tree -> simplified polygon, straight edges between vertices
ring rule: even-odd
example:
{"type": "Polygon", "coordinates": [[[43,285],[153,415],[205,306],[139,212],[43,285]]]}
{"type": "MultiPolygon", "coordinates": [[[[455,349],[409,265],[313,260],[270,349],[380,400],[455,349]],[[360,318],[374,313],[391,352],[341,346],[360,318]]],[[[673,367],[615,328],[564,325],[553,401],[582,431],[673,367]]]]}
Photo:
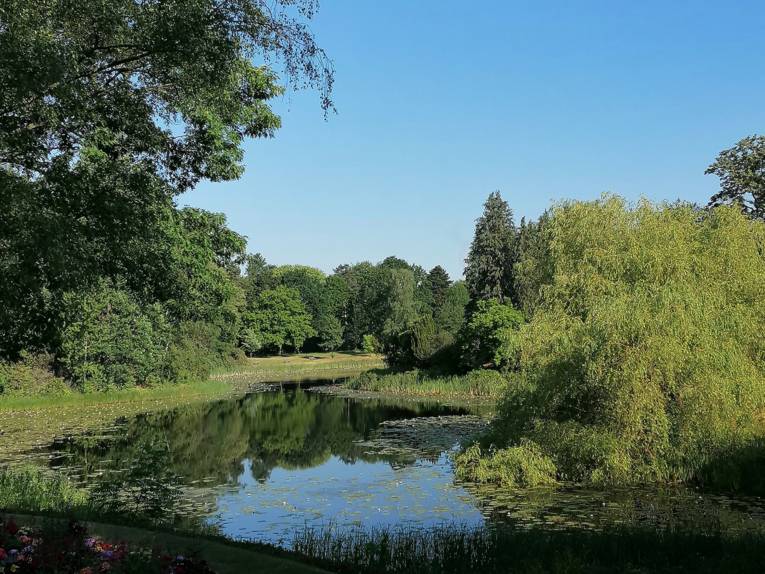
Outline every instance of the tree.
{"type": "Polygon", "coordinates": [[[529,318],[540,303],[542,295],[542,286],[550,282],[552,273],[552,260],[550,252],[550,233],[549,224],[550,212],[546,211],[536,222],[527,222],[523,218],[518,234],[517,247],[517,261],[514,267],[514,285],[519,307],[529,318]]]}
{"type": "Polygon", "coordinates": [[[112,386],[129,387],[159,381],[167,358],[166,352],[170,338],[169,331],[162,308],[157,304],[143,309],[131,294],[107,281],[103,281],[92,290],[65,294],[63,300],[64,325],[61,336],[61,349],[60,360],[70,381],[83,390],[104,390],[112,386]]]}
{"type": "Polygon", "coordinates": [[[735,146],[720,153],[714,163],[704,173],[717,175],[721,181],[721,190],[710,199],[710,206],[716,206],[726,204],[734,204],[740,207],[743,212],[755,218],[765,219],[765,137],[753,135],[740,140],[735,146]]]}
{"type": "Polygon", "coordinates": [[[356,349],[361,347],[364,335],[370,334],[375,336],[378,340],[381,338],[386,315],[385,307],[386,271],[368,262],[364,262],[351,265],[338,267],[335,271],[335,277],[346,285],[347,291],[347,303],[345,307],[344,334],[344,344],[347,348],[356,349]]]}
{"type": "Polygon", "coordinates": [[[553,273],[545,287],[545,296],[519,337],[522,359],[519,371],[513,376],[491,439],[496,447],[535,443],[558,465],[558,475],[577,482],[614,483],[690,480],[709,485],[709,481],[728,481],[722,488],[757,480],[755,470],[765,404],[765,308],[761,303],[765,298],[765,221],[748,219],[736,208],[723,206],[701,212],[689,206],[653,205],[644,201],[632,208],[621,198],[607,196],[598,201],[566,203],[553,209],[549,222],[553,273]]]}
{"type": "Polygon", "coordinates": [[[306,339],[315,335],[315,331],[311,325],[311,317],[302,301],[298,290],[280,284],[274,289],[263,292],[257,299],[252,309],[244,315],[243,339],[251,350],[255,351],[265,348],[276,349],[280,355],[285,346],[297,350],[301,348],[306,339]]]}
{"type": "Polygon", "coordinates": [[[460,330],[465,320],[465,312],[470,299],[468,291],[464,281],[458,281],[449,286],[446,292],[443,305],[437,311],[434,318],[439,329],[447,332],[453,336],[456,336],[460,330]]]}
{"type": "Polygon", "coordinates": [[[478,301],[475,311],[465,325],[461,334],[463,359],[463,364],[470,368],[482,367],[490,364],[497,368],[503,368],[512,367],[516,361],[519,347],[519,330],[524,321],[523,315],[510,304],[504,304],[494,299],[478,301]]]}
{"type": "Polygon", "coordinates": [[[476,222],[475,233],[466,262],[465,279],[472,299],[479,300],[497,299],[501,302],[509,301],[514,302],[516,298],[513,283],[513,267],[516,255],[515,248],[516,233],[512,212],[498,191],[490,194],[484,206],[484,213],[476,222]]]}
{"type": "Polygon", "coordinates": [[[448,289],[451,284],[450,277],[444,268],[438,265],[430,270],[428,274],[428,281],[432,296],[433,308],[435,314],[441,309],[445,302],[448,289]]]}
{"type": "Polygon", "coordinates": [[[227,180],[240,175],[243,137],[271,136],[280,123],[265,101],[283,92],[273,71],[252,61],[279,58],[292,84],[307,83],[321,90],[323,107],[329,110],[333,71],[329,62],[302,21],[292,15],[312,16],[314,4],[311,0],[242,0],[221,3],[214,0],[194,0],[187,2],[144,2],[136,0],[79,3],[57,0],[30,3],[25,0],[9,0],[3,5],[0,44],[0,163],[15,173],[45,175],[55,169],[65,169],[87,149],[99,149],[116,158],[132,158],[133,163],[159,176],[178,194],[200,179],[227,180]]]}
{"type": "Polygon", "coordinates": [[[245,260],[246,266],[243,282],[248,303],[254,301],[260,293],[276,286],[277,282],[274,277],[273,271],[275,267],[268,264],[265,258],[259,253],[247,255],[245,260]]]}
{"type": "Polygon", "coordinates": [[[58,0],[39,2],[9,0],[0,7],[0,274],[0,357],[16,358],[24,347],[33,351],[57,350],[61,327],[59,313],[63,294],[91,289],[103,278],[121,282],[141,303],[162,302],[176,321],[222,320],[224,337],[236,332],[236,290],[226,278],[238,274],[236,239],[219,216],[175,209],[173,198],[204,179],[222,181],[236,178],[242,173],[242,143],[246,137],[271,137],[281,122],[267,102],[284,91],[274,71],[253,61],[281,61],[291,85],[310,85],[320,90],[325,110],[331,109],[332,67],[304,24],[313,14],[313,0],[146,2],[135,0],[80,3],[58,0]]]}

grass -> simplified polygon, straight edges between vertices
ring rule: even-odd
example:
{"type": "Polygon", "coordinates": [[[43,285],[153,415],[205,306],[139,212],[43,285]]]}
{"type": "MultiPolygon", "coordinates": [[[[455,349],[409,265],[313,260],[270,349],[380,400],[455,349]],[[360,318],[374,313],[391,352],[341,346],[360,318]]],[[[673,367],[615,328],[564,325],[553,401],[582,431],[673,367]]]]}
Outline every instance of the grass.
{"type": "Polygon", "coordinates": [[[765,553],[765,537],[762,533],[726,534],[719,532],[684,532],[631,528],[623,528],[608,532],[576,531],[522,530],[510,527],[481,528],[473,529],[448,526],[429,530],[378,530],[366,532],[339,533],[331,529],[319,531],[306,530],[295,539],[295,550],[316,563],[340,573],[367,574],[400,574],[416,572],[420,574],[496,574],[508,572],[564,574],[631,573],[676,573],[762,572],[762,558],[765,553]]]}
{"type": "Polygon", "coordinates": [[[313,353],[253,358],[247,359],[246,363],[213,374],[211,380],[226,381],[246,380],[254,382],[277,382],[296,379],[341,378],[357,375],[366,370],[383,368],[385,364],[382,355],[356,352],[334,352],[330,353],[313,353]]]}
{"type": "Polygon", "coordinates": [[[379,370],[365,372],[345,382],[346,387],[355,390],[360,390],[383,393],[392,395],[428,397],[471,400],[476,399],[499,399],[505,391],[507,384],[506,379],[497,371],[485,370],[473,371],[465,375],[457,376],[435,376],[423,371],[390,372],[379,370]]]}
{"type": "Polygon", "coordinates": [[[66,478],[60,475],[50,476],[43,473],[40,469],[32,467],[25,467],[11,470],[7,469],[0,470],[0,509],[14,509],[37,513],[44,512],[56,512],[65,513],[86,508],[89,502],[87,493],[83,490],[76,487],[66,478]]]}
{"type": "Polygon", "coordinates": [[[287,380],[303,380],[319,378],[341,378],[358,374],[366,369],[381,368],[384,364],[382,356],[348,352],[338,353],[320,353],[246,359],[246,361],[213,373],[208,380],[182,384],[169,384],[152,387],[139,387],[90,393],[75,392],[59,396],[13,396],[0,398],[0,412],[55,407],[97,405],[126,402],[161,401],[171,398],[217,397],[246,389],[249,384],[261,382],[279,382],[287,380]]]}

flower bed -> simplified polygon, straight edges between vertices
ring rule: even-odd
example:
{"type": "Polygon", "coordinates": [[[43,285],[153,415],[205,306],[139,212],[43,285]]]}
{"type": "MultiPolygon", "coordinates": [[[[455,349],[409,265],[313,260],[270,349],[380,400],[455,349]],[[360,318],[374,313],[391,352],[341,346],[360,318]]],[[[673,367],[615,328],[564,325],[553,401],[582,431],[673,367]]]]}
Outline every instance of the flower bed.
{"type": "Polygon", "coordinates": [[[174,556],[157,550],[130,546],[123,542],[108,542],[97,537],[88,535],[86,528],[77,522],[71,522],[65,527],[48,526],[32,528],[20,526],[12,519],[5,520],[0,516],[0,574],[50,573],[91,574],[108,572],[116,574],[146,573],[169,574],[215,574],[203,560],[179,555],[174,556]]]}

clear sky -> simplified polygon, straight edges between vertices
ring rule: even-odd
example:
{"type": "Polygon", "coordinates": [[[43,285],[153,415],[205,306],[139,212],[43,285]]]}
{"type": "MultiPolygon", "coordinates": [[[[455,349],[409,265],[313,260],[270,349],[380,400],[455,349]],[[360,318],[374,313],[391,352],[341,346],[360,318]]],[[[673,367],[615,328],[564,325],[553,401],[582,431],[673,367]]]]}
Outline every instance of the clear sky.
{"type": "Polygon", "coordinates": [[[501,190],[517,217],[536,218],[553,201],[566,198],[594,198],[607,191],[631,198],[682,199],[705,203],[718,186],[717,178],[703,174],[718,152],[750,133],[765,133],[765,3],[761,0],[566,1],[324,0],[311,28],[336,65],[335,97],[338,113],[325,121],[317,93],[292,91],[273,104],[284,120],[276,138],[246,143],[246,173],[239,181],[204,185],[180,198],[179,203],[226,213],[232,228],[248,237],[248,250],[262,253],[272,264],[303,263],[331,271],[337,264],[380,259],[393,254],[429,268],[441,263],[455,279],[461,275],[474,224],[490,191],[501,190]]]}

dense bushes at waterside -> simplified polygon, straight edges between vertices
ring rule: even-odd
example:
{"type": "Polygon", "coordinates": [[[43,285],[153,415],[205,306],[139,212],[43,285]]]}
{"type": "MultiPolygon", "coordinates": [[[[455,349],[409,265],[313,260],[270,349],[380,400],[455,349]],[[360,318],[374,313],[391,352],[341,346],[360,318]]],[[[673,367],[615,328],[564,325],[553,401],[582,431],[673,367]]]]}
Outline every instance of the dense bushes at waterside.
{"type": "MultiPolygon", "coordinates": [[[[712,479],[725,482],[726,473],[710,472],[719,461],[734,469],[735,451],[748,452],[765,430],[765,225],[727,207],[704,211],[687,206],[654,206],[644,201],[631,209],[620,198],[608,197],[598,201],[570,203],[555,207],[545,224],[547,260],[536,266],[547,269],[530,322],[522,328],[519,339],[519,370],[513,374],[499,416],[483,446],[492,446],[490,458],[505,457],[522,464],[501,449],[531,448],[534,460],[545,456],[555,464],[557,478],[594,483],[712,479]]],[[[479,473],[474,456],[463,456],[462,474],[487,481],[506,482],[504,471],[479,473]]]]}

